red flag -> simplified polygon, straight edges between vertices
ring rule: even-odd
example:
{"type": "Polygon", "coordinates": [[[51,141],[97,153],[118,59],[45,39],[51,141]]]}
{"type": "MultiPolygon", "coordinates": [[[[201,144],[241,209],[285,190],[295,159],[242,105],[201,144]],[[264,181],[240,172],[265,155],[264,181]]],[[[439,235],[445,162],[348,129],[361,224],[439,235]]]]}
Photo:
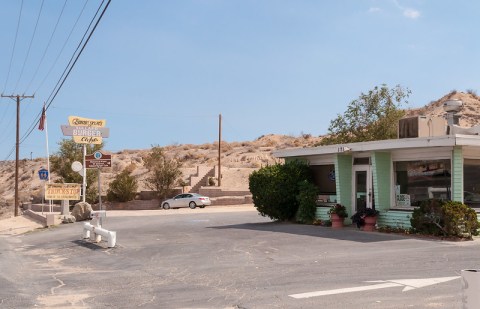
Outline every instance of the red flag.
{"type": "Polygon", "coordinates": [[[45,126],[46,116],[46,112],[45,105],[44,105],[42,110],[42,114],[39,121],[39,125],[38,129],[41,131],[43,131],[45,126]]]}

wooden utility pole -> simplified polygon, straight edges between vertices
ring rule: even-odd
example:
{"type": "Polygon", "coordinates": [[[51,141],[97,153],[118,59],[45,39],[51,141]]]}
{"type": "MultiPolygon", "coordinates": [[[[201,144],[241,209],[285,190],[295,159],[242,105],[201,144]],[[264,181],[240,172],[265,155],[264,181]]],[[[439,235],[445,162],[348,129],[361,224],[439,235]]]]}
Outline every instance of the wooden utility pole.
{"type": "Polygon", "coordinates": [[[16,148],[15,171],[15,208],[14,213],[15,211],[15,216],[18,216],[19,210],[19,195],[18,185],[19,163],[19,142],[20,120],[20,103],[22,99],[29,98],[34,98],[34,95],[30,96],[22,95],[3,95],[2,93],[1,97],[5,97],[10,98],[16,100],[16,148]]]}
{"type": "Polygon", "coordinates": [[[221,141],[222,123],[222,117],[220,113],[219,115],[219,133],[218,158],[218,187],[222,186],[221,185],[222,174],[221,173],[221,141]]]}

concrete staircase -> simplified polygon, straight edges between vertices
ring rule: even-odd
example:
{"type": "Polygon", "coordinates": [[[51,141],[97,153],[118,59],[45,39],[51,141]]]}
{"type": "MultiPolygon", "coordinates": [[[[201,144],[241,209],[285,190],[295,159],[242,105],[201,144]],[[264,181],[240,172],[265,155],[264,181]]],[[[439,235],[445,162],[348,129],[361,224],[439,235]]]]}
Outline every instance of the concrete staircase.
{"type": "Polygon", "coordinates": [[[196,174],[191,176],[189,180],[190,184],[189,183],[190,188],[189,192],[196,193],[198,193],[201,187],[204,186],[208,186],[208,181],[209,177],[216,177],[218,174],[218,167],[216,166],[212,168],[201,166],[197,166],[197,172],[196,174]]]}

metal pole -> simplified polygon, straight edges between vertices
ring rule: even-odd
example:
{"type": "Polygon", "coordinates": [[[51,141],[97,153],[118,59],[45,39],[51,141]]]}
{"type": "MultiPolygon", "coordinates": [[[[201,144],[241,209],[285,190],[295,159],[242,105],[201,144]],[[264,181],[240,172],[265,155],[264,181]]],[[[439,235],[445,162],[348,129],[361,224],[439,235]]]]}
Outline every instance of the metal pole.
{"type": "MultiPolygon", "coordinates": [[[[101,189],[101,175],[100,168],[97,168],[98,174],[98,186],[99,202],[99,209],[101,212],[102,208],[102,204],[101,189]]],[[[102,225],[103,224],[102,219],[102,217],[100,217],[100,225],[102,225]]]]}
{"type": "Polygon", "coordinates": [[[222,122],[222,117],[220,113],[219,115],[219,136],[218,155],[218,187],[222,186],[221,185],[222,174],[221,173],[221,140],[222,122]]]}
{"type": "Polygon", "coordinates": [[[83,197],[82,201],[85,202],[86,202],[86,169],[85,162],[86,150],[86,146],[84,143],[83,148],[83,180],[82,184],[83,190],[83,197]]]}
{"type": "Polygon", "coordinates": [[[20,119],[20,98],[17,94],[16,99],[17,104],[16,119],[17,123],[16,124],[16,152],[15,173],[15,216],[18,216],[19,206],[19,198],[18,185],[19,163],[19,141],[20,119]]]}
{"type": "Polygon", "coordinates": [[[14,215],[17,216],[19,215],[19,198],[18,185],[19,163],[19,145],[20,145],[19,141],[20,119],[20,99],[29,98],[34,98],[34,96],[16,95],[5,95],[1,94],[1,97],[7,97],[12,99],[16,98],[16,108],[17,106],[16,115],[16,151],[15,174],[15,204],[14,215]]]}
{"type": "Polygon", "coordinates": [[[45,188],[45,180],[43,180],[43,187],[42,202],[42,215],[44,212],[44,204],[45,188]]]}

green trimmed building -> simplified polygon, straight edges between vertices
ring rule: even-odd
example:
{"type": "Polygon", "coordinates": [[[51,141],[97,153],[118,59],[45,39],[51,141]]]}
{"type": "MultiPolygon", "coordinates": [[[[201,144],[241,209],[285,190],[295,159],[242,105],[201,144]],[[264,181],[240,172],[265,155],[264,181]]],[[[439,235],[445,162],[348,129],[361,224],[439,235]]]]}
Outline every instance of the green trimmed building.
{"type": "Polygon", "coordinates": [[[317,219],[329,220],[328,209],[338,202],[346,207],[350,216],[362,208],[374,208],[380,211],[377,226],[409,228],[412,211],[421,201],[431,198],[445,199],[462,202],[480,211],[480,135],[471,135],[454,134],[447,135],[396,139],[296,149],[279,150],[274,153],[276,157],[288,160],[302,159],[308,162],[314,174],[314,180],[320,191],[317,202],[317,219]]]}

